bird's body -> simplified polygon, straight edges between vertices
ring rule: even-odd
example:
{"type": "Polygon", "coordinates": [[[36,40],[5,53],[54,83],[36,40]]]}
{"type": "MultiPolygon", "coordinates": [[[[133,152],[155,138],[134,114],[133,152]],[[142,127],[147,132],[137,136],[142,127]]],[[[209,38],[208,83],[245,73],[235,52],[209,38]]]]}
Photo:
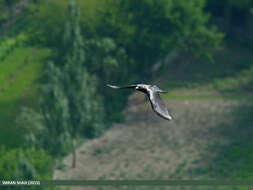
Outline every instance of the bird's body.
{"type": "Polygon", "coordinates": [[[160,93],[166,93],[166,91],[164,91],[159,88],[155,85],[139,84],[135,84],[137,85],[130,85],[122,87],[120,87],[112,85],[106,85],[109,87],[115,89],[124,89],[129,88],[137,90],[146,94],[148,97],[152,107],[153,111],[163,118],[169,120],[173,119],[172,118],[168,112],[168,111],[159,94],[160,93]]]}

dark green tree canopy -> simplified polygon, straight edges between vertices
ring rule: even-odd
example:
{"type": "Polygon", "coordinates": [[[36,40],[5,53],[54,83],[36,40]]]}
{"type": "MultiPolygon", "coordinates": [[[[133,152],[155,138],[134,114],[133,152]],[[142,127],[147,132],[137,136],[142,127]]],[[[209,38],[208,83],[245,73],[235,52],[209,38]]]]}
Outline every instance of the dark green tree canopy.
{"type": "Polygon", "coordinates": [[[104,11],[100,24],[98,24],[100,35],[104,34],[116,39],[116,42],[126,48],[129,57],[135,59],[135,66],[138,68],[149,69],[150,65],[155,64],[155,62],[167,55],[173,48],[181,49],[197,57],[210,56],[211,54],[210,50],[218,45],[223,35],[217,31],[216,27],[208,27],[209,14],[204,13],[203,9],[205,5],[205,0],[199,0],[192,1],[184,0],[150,0],[136,1],[132,0],[126,1],[118,1],[108,0],[108,7],[104,11]]]}

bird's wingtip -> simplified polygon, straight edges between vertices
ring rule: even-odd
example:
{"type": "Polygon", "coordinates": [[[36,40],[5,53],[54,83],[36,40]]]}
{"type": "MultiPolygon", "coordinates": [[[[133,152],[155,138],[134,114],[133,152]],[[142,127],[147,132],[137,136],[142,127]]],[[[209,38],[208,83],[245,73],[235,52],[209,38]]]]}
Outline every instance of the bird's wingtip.
{"type": "Polygon", "coordinates": [[[119,88],[119,87],[112,85],[108,84],[105,86],[115,89],[119,88]]]}
{"type": "Polygon", "coordinates": [[[169,115],[165,118],[169,121],[173,120],[171,119],[173,118],[169,115]]]}

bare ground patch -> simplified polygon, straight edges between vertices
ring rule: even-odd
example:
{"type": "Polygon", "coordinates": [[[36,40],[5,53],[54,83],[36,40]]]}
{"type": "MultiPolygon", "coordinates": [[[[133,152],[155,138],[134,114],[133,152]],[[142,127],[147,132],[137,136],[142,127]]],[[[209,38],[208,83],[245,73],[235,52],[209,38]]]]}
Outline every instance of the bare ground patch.
{"type": "MultiPolygon", "coordinates": [[[[189,169],[206,164],[198,158],[203,154],[207,155],[211,145],[215,142],[225,144],[229,142],[220,135],[217,128],[220,122],[227,123],[231,122],[231,118],[224,118],[225,114],[230,112],[232,108],[241,104],[238,100],[208,99],[194,100],[167,100],[166,103],[174,119],[170,122],[162,119],[152,112],[150,105],[141,94],[134,93],[129,99],[129,103],[125,111],[126,118],[126,122],[121,124],[116,124],[101,137],[84,143],[77,151],[77,167],[74,169],[71,168],[65,171],[59,170],[55,170],[54,179],[184,179],[197,178],[197,176],[190,173],[189,169]]],[[[70,155],[65,158],[64,162],[70,166],[72,157],[70,155]]],[[[94,187],[74,187],[71,189],[97,189],[94,187]]],[[[210,159],[215,155],[210,153],[210,159]]]]}

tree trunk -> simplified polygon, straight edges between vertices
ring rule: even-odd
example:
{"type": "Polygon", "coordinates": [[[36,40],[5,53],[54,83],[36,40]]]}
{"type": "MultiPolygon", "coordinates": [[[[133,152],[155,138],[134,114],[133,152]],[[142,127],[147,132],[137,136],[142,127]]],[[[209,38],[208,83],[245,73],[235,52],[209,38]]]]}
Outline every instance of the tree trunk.
{"type": "Polygon", "coordinates": [[[75,168],[76,166],[76,143],[74,138],[72,141],[72,168],[75,168]]]}

